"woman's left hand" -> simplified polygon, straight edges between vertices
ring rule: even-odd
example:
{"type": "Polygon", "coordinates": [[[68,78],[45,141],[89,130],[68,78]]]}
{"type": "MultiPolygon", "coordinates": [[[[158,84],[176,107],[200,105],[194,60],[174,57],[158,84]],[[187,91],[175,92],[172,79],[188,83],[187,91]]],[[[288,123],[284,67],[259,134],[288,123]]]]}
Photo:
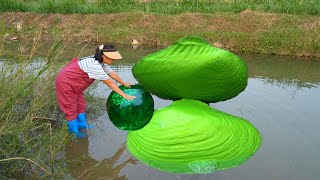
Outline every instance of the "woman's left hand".
{"type": "Polygon", "coordinates": [[[123,85],[128,88],[131,88],[131,85],[135,85],[131,83],[130,84],[126,83],[125,83],[123,85]]]}

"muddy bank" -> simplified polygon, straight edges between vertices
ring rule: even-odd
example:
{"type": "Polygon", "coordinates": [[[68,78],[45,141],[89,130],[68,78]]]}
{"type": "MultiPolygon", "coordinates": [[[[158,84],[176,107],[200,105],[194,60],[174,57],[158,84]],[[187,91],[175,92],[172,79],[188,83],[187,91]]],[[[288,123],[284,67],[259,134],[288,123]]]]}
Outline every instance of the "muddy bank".
{"type": "Polygon", "coordinates": [[[269,13],[264,13],[249,11],[244,11],[240,13],[228,13],[210,14],[188,13],[176,15],[149,14],[137,13],[104,14],[96,15],[83,15],[75,14],[71,15],[53,14],[19,13],[0,13],[0,38],[5,41],[33,41],[36,39],[40,42],[51,41],[58,33],[64,41],[68,41],[80,44],[81,43],[94,42],[101,43],[105,42],[126,43],[131,43],[134,39],[140,44],[166,46],[185,36],[200,36],[209,41],[212,45],[236,52],[249,52],[271,54],[296,56],[313,57],[320,58],[320,16],[296,15],[269,13]]]}

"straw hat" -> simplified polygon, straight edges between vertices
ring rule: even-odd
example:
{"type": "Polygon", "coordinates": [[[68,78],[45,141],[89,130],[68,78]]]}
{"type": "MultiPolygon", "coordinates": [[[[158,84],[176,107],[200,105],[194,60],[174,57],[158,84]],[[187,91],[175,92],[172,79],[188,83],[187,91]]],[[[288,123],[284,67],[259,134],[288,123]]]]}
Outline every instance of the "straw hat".
{"type": "Polygon", "coordinates": [[[114,46],[109,44],[104,44],[106,45],[100,45],[99,48],[100,52],[104,54],[107,57],[114,60],[118,60],[122,59],[122,57],[115,47],[114,46]]]}

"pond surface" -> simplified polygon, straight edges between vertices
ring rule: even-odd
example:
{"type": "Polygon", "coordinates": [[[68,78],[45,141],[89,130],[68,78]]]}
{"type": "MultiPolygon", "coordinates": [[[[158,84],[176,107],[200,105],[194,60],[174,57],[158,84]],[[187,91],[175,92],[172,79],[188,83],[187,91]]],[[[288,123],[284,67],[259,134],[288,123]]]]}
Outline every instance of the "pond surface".
{"type": "MultiPolygon", "coordinates": [[[[77,165],[69,165],[72,177],[83,179],[119,179],[142,180],[146,179],[159,180],[191,179],[237,180],[268,180],[272,179],[287,180],[318,179],[320,175],[320,157],[319,153],[320,145],[319,131],[320,123],[320,113],[319,109],[320,99],[320,60],[301,59],[290,57],[240,54],[247,62],[249,70],[249,79],[247,88],[235,98],[222,102],[209,104],[210,106],[230,114],[246,119],[257,128],[263,138],[260,149],[250,159],[240,166],[230,169],[216,172],[212,174],[200,175],[175,174],[163,172],[143,164],[130,155],[126,147],[127,132],[117,129],[110,121],[106,111],[97,111],[95,118],[88,117],[89,122],[96,127],[88,130],[88,137],[73,143],[67,150],[68,159],[73,160],[83,156],[89,157],[77,165]]],[[[132,49],[124,47],[117,47],[125,58],[111,67],[127,82],[137,83],[132,74],[131,69],[135,62],[144,56],[159,49],[153,48],[144,48],[132,49]]],[[[102,83],[98,83],[90,89],[90,93],[105,99],[106,103],[110,89],[102,83]]],[[[153,96],[156,109],[170,105],[172,101],[163,100],[153,96]]]]}

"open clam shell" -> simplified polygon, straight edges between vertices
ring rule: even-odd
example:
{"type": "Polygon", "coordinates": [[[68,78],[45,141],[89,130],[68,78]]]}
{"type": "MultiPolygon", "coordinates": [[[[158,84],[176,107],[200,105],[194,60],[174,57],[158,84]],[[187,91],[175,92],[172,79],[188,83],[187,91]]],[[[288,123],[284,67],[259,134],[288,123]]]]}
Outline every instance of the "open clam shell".
{"type": "Polygon", "coordinates": [[[133,67],[133,75],[144,88],[149,92],[163,99],[179,100],[183,98],[200,100],[206,102],[218,102],[233,98],[243,91],[247,85],[248,78],[247,65],[240,57],[226,50],[214,47],[204,40],[197,37],[191,37],[187,38],[183,38],[167,48],[156,52],[145,57],[138,61],[133,67]]]}
{"type": "Polygon", "coordinates": [[[149,166],[165,171],[177,173],[210,173],[216,170],[222,169],[226,169],[237,166],[249,159],[258,149],[261,143],[261,137],[257,129],[246,120],[228,114],[214,109],[209,106],[205,103],[195,100],[182,99],[174,102],[169,106],[155,111],[151,120],[144,128],[134,131],[128,133],[127,142],[128,148],[132,155],[149,166]]]}

